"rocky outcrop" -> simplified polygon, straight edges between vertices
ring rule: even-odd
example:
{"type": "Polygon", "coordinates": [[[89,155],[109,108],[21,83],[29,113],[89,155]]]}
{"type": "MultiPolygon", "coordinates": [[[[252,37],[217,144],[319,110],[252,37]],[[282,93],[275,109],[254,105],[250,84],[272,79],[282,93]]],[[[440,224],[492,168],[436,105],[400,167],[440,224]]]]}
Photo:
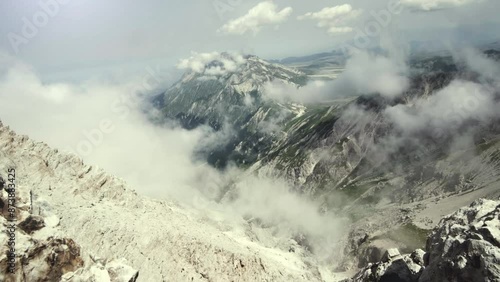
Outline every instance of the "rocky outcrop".
{"type": "Polygon", "coordinates": [[[394,281],[410,282],[457,281],[500,281],[500,201],[480,199],[474,202],[468,207],[462,209],[444,218],[432,232],[427,241],[426,252],[418,250],[408,255],[400,255],[396,248],[387,251],[381,262],[370,264],[349,281],[363,282],[394,281]]]}
{"type": "Polygon", "coordinates": [[[91,261],[86,265],[82,256],[81,247],[58,228],[58,220],[56,216],[45,211],[39,215],[31,214],[32,210],[31,193],[26,193],[26,189],[17,187],[14,191],[7,189],[0,192],[0,207],[1,211],[0,218],[0,226],[2,230],[0,236],[0,281],[30,282],[35,281],[84,281],[135,282],[138,276],[138,272],[127,265],[124,260],[117,260],[107,263],[91,261]],[[9,210],[13,207],[6,204],[12,202],[12,198],[8,198],[10,192],[15,195],[15,218],[13,219],[9,210]],[[93,275],[97,269],[106,269],[108,280],[93,275]],[[9,268],[13,269],[12,274],[9,268]],[[10,250],[14,250],[13,255],[10,250]]]}
{"type": "Polygon", "coordinates": [[[419,280],[423,282],[432,281],[500,281],[500,201],[494,201],[481,199],[449,216],[445,217],[434,230],[428,239],[427,243],[426,268],[419,280]]]}
{"type": "Polygon", "coordinates": [[[30,215],[25,220],[20,223],[19,223],[18,227],[28,234],[32,234],[35,231],[39,230],[44,227],[45,227],[45,222],[42,216],[30,215]]]}
{"type": "Polygon", "coordinates": [[[83,261],[80,255],[80,248],[72,239],[62,238],[56,238],[50,237],[42,241],[36,240],[33,241],[34,244],[29,247],[23,255],[20,261],[20,270],[22,273],[23,281],[59,281],[62,275],[67,272],[75,270],[83,266],[83,261]]]}

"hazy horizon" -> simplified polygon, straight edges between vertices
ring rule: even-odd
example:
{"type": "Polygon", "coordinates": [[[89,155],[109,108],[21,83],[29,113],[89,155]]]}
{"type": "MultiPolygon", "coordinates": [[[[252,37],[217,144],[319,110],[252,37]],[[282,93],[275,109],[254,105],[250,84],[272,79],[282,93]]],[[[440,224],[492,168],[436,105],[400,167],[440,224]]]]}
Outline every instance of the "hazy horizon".
{"type": "Polygon", "coordinates": [[[46,81],[85,79],[99,73],[121,70],[134,72],[141,71],[146,67],[173,67],[180,59],[188,57],[193,53],[232,51],[254,54],[266,59],[280,59],[292,56],[303,56],[321,52],[327,52],[355,39],[372,28],[375,36],[369,36],[374,42],[389,39],[402,45],[414,40],[419,41],[466,42],[470,44],[499,40],[500,34],[494,27],[500,25],[500,21],[495,13],[500,7],[500,3],[496,1],[403,0],[377,1],[358,0],[349,2],[312,0],[306,3],[298,1],[244,1],[239,0],[185,1],[178,0],[166,2],[155,0],[140,3],[114,0],[98,4],[94,1],[82,0],[42,0],[34,2],[24,0],[20,1],[3,1],[0,5],[0,53],[8,54],[34,67],[46,81]],[[400,6],[397,13],[388,12],[390,16],[387,20],[383,14],[397,2],[400,6]],[[374,27],[373,23],[379,23],[379,30],[374,27]]]}

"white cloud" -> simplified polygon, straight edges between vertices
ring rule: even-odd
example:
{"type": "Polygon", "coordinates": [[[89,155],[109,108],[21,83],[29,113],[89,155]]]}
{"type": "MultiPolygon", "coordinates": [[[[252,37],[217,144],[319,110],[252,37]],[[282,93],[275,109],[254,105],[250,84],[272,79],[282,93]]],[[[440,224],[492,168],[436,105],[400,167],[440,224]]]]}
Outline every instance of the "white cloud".
{"type": "Polygon", "coordinates": [[[303,20],[307,19],[316,20],[318,23],[318,27],[327,28],[330,34],[347,33],[352,32],[353,28],[348,25],[362,13],[361,10],[357,10],[353,9],[351,5],[347,4],[337,6],[333,7],[327,7],[317,12],[312,13],[312,12],[306,14],[298,17],[299,20],[303,20]]]}
{"type": "Polygon", "coordinates": [[[467,81],[455,80],[449,85],[428,98],[429,99],[419,99],[412,105],[399,105],[386,109],[385,114],[403,131],[409,133],[415,132],[429,128],[440,128],[448,130],[458,128],[471,119],[482,122],[486,122],[496,115],[498,104],[494,101],[494,97],[487,87],[476,83],[467,81]]]}
{"type": "Polygon", "coordinates": [[[407,67],[405,63],[397,59],[378,55],[372,55],[364,52],[360,52],[353,55],[353,57],[347,62],[345,71],[337,78],[335,88],[336,92],[344,93],[354,95],[378,93],[386,97],[393,98],[401,94],[408,87],[409,83],[407,76],[407,67]]]}
{"type": "Polygon", "coordinates": [[[261,2],[256,6],[249,10],[247,14],[239,18],[229,21],[217,31],[228,34],[235,34],[242,35],[248,32],[252,32],[255,36],[263,26],[270,25],[276,25],[286,21],[292,12],[292,7],[287,7],[279,11],[277,5],[272,2],[261,2]]]}
{"type": "Polygon", "coordinates": [[[500,74],[500,67],[497,62],[493,61],[477,51],[471,49],[467,49],[457,55],[457,59],[463,61],[471,71],[477,72],[484,79],[481,83],[461,80],[459,79],[454,80],[448,85],[427,98],[419,98],[412,103],[405,105],[399,105],[385,109],[386,115],[399,129],[408,134],[431,128],[435,128],[450,131],[456,130],[471,120],[486,123],[499,116],[498,110],[499,104],[495,96],[496,90],[500,84],[498,78],[500,74]]]}
{"type": "Polygon", "coordinates": [[[462,6],[468,4],[483,2],[483,0],[401,0],[400,4],[416,9],[426,11],[430,11],[440,9],[450,8],[462,6]]]}
{"type": "Polygon", "coordinates": [[[238,54],[220,53],[216,52],[208,53],[197,53],[193,52],[191,57],[186,59],[182,59],[177,65],[178,69],[192,71],[196,73],[204,74],[210,77],[219,76],[236,71],[238,67],[245,63],[246,59],[242,55],[238,54]]]}
{"type": "Polygon", "coordinates": [[[465,62],[469,69],[480,74],[484,78],[495,82],[497,86],[500,86],[500,65],[496,62],[488,58],[482,53],[474,49],[465,49],[460,53],[456,55],[458,60],[461,60],[465,62]]]}
{"type": "MultiPolygon", "coordinates": [[[[190,181],[200,170],[195,167],[191,158],[193,152],[201,140],[206,140],[211,131],[207,128],[190,131],[174,127],[156,127],[142,114],[145,110],[135,95],[136,91],[142,88],[142,78],[128,80],[124,79],[117,82],[109,81],[87,81],[83,83],[43,83],[32,67],[15,63],[4,75],[0,75],[0,119],[19,133],[26,134],[35,139],[43,141],[56,148],[80,154],[87,162],[98,165],[119,176],[123,177],[142,194],[162,197],[166,195],[176,196],[180,198],[192,196],[188,192],[190,181]],[[143,182],[139,167],[148,168],[149,179],[143,182]],[[170,174],[168,183],[160,184],[167,170],[170,174]]],[[[206,168],[202,174],[208,173],[206,168]]]]}
{"type": "Polygon", "coordinates": [[[178,64],[177,67],[180,69],[186,70],[190,70],[195,72],[200,73],[204,71],[206,67],[206,64],[212,61],[220,56],[220,54],[216,52],[208,53],[199,53],[193,52],[191,57],[186,59],[182,59],[178,64]]]}

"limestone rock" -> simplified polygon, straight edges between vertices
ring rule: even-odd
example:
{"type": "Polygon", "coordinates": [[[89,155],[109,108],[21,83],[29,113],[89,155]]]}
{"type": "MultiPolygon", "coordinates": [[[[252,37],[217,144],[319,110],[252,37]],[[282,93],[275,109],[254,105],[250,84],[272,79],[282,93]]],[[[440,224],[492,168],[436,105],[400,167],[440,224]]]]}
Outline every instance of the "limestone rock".
{"type": "Polygon", "coordinates": [[[391,248],[386,251],[381,261],[388,262],[392,260],[396,260],[401,257],[399,250],[395,248],[391,248]]]}
{"type": "Polygon", "coordinates": [[[352,279],[349,281],[356,282],[370,282],[387,281],[410,282],[417,282],[423,269],[420,259],[423,251],[417,251],[409,255],[401,255],[397,249],[388,249],[383,257],[383,261],[375,264],[370,264],[362,270],[352,279]]]}
{"type": "Polygon", "coordinates": [[[427,241],[426,252],[422,250],[417,250],[410,254],[401,256],[397,249],[389,249],[385,254],[381,262],[368,265],[349,281],[364,282],[395,281],[410,282],[435,282],[474,281],[500,281],[500,218],[500,201],[496,201],[480,199],[474,202],[468,207],[463,208],[441,220],[437,227],[433,230],[427,241]]]}
{"type": "Polygon", "coordinates": [[[428,264],[420,279],[421,282],[434,281],[500,281],[500,201],[494,201],[481,199],[476,201],[466,208],[461,209],[455,213],[442,219],[438,226],[432,233],[427,241],[428,259],[428,264]]]}

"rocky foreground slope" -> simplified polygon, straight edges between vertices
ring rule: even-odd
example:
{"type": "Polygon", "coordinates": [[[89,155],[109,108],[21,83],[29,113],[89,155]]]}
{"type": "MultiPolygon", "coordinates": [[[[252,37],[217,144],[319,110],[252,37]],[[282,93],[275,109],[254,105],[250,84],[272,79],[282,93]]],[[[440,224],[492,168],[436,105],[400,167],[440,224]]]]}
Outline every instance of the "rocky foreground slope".
{"type": "MultiPolygon", "coordinates": [[[[8,191],[8,168],[16,169],[16,263],[16,275],[6,276],[2,271],[1,281],[338,281],[342,279],[328,271],[329,265],[322,266],[316,261],[293,240],[283,241],[266,234],[243,222],[236,224],[213,212],[204,211],[202,215],[196,211],[172,202],[148,199],[136,194],[122,181],[95,167],[85,165],[80,159],[51,149],[43,143],[34,142],[25,136],[19,136],[0,123],[0,166],[4,189],[1,194],[2,214],[0,220],[3,230],[9,229],[8,191]],[[274,247],[267,246],[274,240],[274,247]]],[[[381,262],[370,264],[355,276],[352,281],[500,281],[498,262],[500,258],[500,201],[479,200],[442,220],[429,236],[425,251],[417,250],[408,255],[400,255],[397,250],[388,248],[381,262]]],[[[0,268],[8,269],[7,249],[9,238],[5,231],[0,237],[0,268]]]]}
{"type": "MultiPolygon", "coordinates": [[[[259,241],[265,235],[243,222],[234,223],[226,220],[217,220],[221,215],[205,212],[201,213],[168,201],[149,199],[138,195],[121,180],[105,173],[102,169],[84,164],[80,158],[53,150],[43,143],[35,142],[24,136],[17,135],[7,127],[0,124],[0,173],[6,180],[9,167],[16,170],[16,195],[18,199],[16,240],[17,276],[12,281],[56,281],[61,277],[66,281],[88,281],[92,275],[99,281],[107,275],[113,278],[113,269],[120,268],[131,280],[110,279],[113,281],[133,281],[134,270],[138,271],[138,281],[323,281],[320,270],[313,260],[307,257],[296,242],[275,240],[269,235],[266,240],[281,248],[264,247],[259,241]],[[28,221],[35,222],[35,228],[24,229],[20,226],[28,221]]],[[[8,238],[3,232],[0,238],[1,266],[5,267],[8,238]]],[[[4,217],[0,217],[3,231],[9,226],[4,217]]],[[[7,198],[5,190],[2,195],[2,202],[7,198]]]]}

